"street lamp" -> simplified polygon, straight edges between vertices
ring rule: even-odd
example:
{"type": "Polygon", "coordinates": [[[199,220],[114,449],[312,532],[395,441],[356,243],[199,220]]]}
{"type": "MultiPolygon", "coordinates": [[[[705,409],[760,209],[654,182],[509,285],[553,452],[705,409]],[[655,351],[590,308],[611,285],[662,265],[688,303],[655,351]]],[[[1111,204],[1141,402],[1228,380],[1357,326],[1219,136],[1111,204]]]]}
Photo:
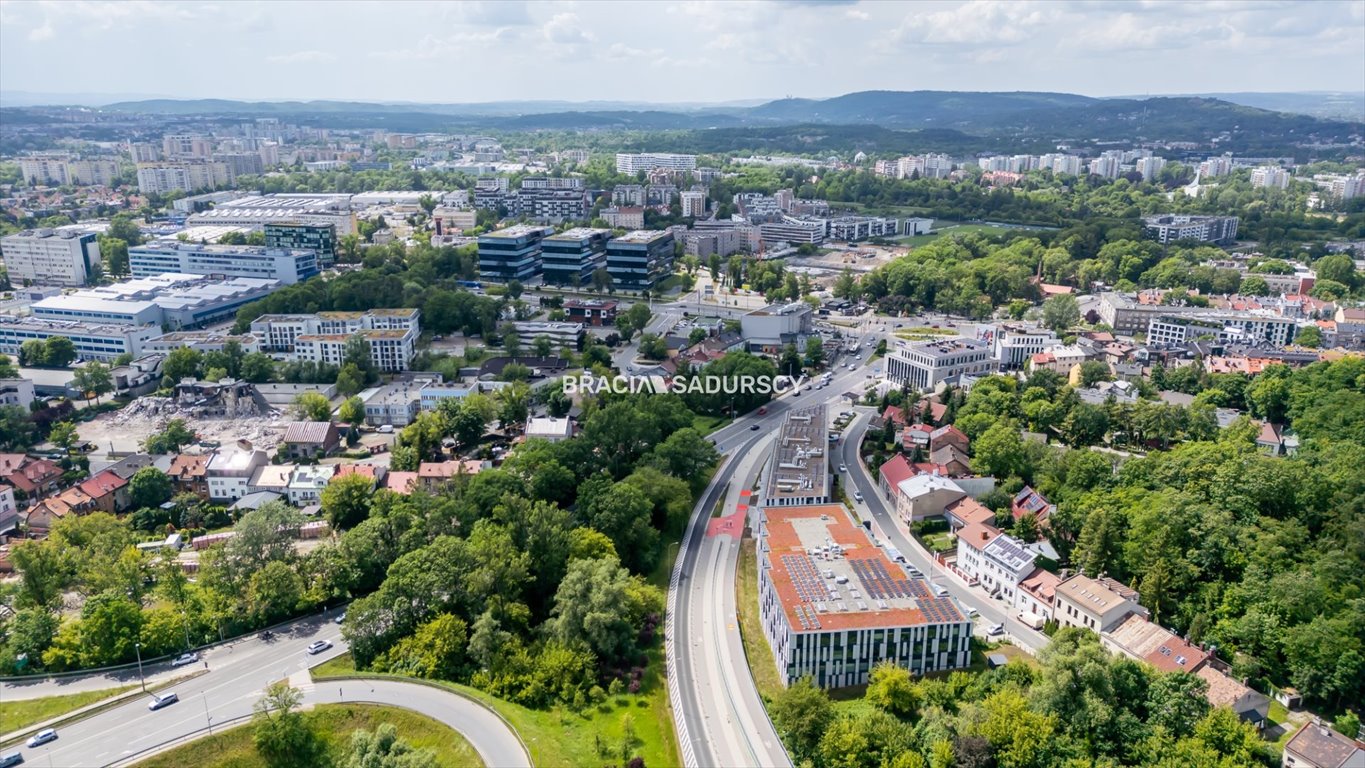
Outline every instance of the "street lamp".
{"type": "Polygon", "coordinates": [[[145,679],[143,672],[142,661],[140,655],[140,643],[135,643],[135,651],[137,655],[138,668],[141,687],[143,692],[146,693],[145,679]]]}
{"type": "Polygon", "coordinates": [[[212,735],[212,721],[207,702],[207,693],[206,691],[202,694],[209,734],[210,738],[212,735]]]}

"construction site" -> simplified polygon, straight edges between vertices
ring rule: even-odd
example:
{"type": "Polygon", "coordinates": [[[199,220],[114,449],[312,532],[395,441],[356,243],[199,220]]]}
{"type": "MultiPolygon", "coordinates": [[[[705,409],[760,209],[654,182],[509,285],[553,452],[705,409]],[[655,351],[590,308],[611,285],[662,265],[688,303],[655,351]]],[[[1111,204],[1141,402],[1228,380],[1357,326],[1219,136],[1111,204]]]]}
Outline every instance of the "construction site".
{"type": "Polygon", "coordinates": [[[280,443],[290,417],[285,408],[268,403],[252,383],[235,380],[212,382],[187,379],[176,386],[175,393],[172,397],[140,397],[119,411],[103,414],[89,422],[78,425],[78,433],[83,440],[95,443],[102,450],[121,453],[138,451],[147,437],[160,431],[173,419],[182,419],[197,435],[199,440],[210,445],[245,440],[258,448],[268,450],[280,443]]]}

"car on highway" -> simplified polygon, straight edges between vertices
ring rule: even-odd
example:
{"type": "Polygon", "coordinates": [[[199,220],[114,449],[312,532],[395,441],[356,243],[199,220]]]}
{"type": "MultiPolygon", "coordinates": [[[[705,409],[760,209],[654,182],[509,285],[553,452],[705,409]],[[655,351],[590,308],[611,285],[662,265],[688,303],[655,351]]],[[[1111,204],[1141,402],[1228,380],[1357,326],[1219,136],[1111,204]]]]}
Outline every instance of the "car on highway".
{"type": "Polygon", "coordinates": [[[172,692],[159,697],[152,693],[153,701],[148,704],[149,711],[155,711],[178,702],[178,694],[172,692]]]}
{"type": "Polygon", "coordinates": [[[15,752],[7,755],[0,756],[0,768],[9,768],[23,763],[24,759],[21,753],[15,752]]]}
{"type": "Polygon", "coordinates": [[[845,473],[849,470],[848,469],[846,464],[840,464],[839,468],[839,472],[841,473],[845,473]]]}
{"type": "Polygon", "coordinates": [[[749,429],[751,430],[749,431],[757,431],[760,429],[760,425],[756,424],[752,424],[749,429]]]}
{"type": "Polygon", "coordinates": [[[54,741],[58,738],[56,729],[51,728],[46,728],[35,734],[26,741],[26,745],[30,748],[34,748],[50,742],[54,741]]]}
{"type": "Polygon", "coordinates": [[[997,636],[1004,633],[1004,625],[997,623],[990,626],[987,631],[988,636],[997,636]]]}
{"type": "Polygon", "coordinates": [[[200,660],[199,654],[195,652],[188,652],[176,657],[171,663],[172,668],[179,667],[194,663],[200,660]]]}
{"type": "Polygon", "coordinates": [[[323,640],[312,642],[308,647],[306,652],[310,655],[315,655],[323,652],[333,647],[329,641],[323,640]]]}
{"type": "Polygon", "coordinates": [[[855,501],[859,502],[863,502],[863,497],[860,491],[855,491],[854,496],[855,501]]]}

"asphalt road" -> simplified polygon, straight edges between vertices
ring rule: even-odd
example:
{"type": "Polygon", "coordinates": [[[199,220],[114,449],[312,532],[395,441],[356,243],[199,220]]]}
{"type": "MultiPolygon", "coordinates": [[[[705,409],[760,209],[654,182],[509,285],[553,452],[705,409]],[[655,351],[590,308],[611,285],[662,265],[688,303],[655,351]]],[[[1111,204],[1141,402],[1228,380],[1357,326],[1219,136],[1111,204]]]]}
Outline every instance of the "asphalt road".
{"type": "Polygon", "coordinates": [[[976,608],[981,613],[976,622],[977,634],[984,637],[984,630],[992,624],[1003,624],[1006,632],[1016,643],[1036,652],[1047,644],[1049,638],[1021,623],[1006,603],[992,598],[983,590],[970,587],[957,575],[938,565],[929,552],[909,536],[895,519],[892,506],[882,494],[878,485],[858,456],[858,447],[872,414],[869,408],[858,408],[858,414],[845,430],[846,438],[839,447],[836,464],[841,463],[849,468],[841,477],[851,500],[855,490],[862,494],[863,502],[854,502],[855,513],[862,519],[871,519],[875,521],[885,540],[901,553],[909,564],[917,568],[936,585],[942,585],[964,607],[976,608]]]}
{"type": "MultiPolygon", "coordinates": [[[[151,697],[136,697],[126,703],[58,729],[58,740],[35,749],[21,748],[28,764],[69,768],[99,767],[119,764],[131,755],[250,713],[269,683],[286,678],[303,691],[305,704],[348,702],[368,702],[405,707],[434,718],[463,734],[490,766],[529,766],[530,762],[515,733],[492,712],[471,700],[429,686],[395,681],[352,681],[312,684],[307,669],[347,650],[331,614],[299,621],[275,632],[270,642],[254,638],[207,651],[203,656],[209,667],[206,673],[158,691],[158,695],[175,692],[181,701],[154,712],[146,709],[151,697]],[[314,657],[306,654],[307,645],[318,639],[330,640],[335,647],[314,657]]],[[[29,698],[102,688],[110,684],[108,676],[100,675],[72,681],[51,680],[29,684],[0,686],[0,698],[29,698]]],[[[169,679],[171,671],[157,668],[148,680],[169,679]]],[[[186,674],[195,667],[186,667],[175,674],[186,674]]],[[[114,685],[130,682],[124,676],[114,685]]]]}
{"type": "Polygon", "coordinates": [[[867,379],[862,367],[836,375],[830,384],[818,390],[808,383],[799,396],[785,395],[768,404],[766,415],[749,414],[711,436],[721,453],[729,455],[694,510],[682,558],[674,623],[674,670],[682,703],[673,716],[682,720],[686,743],[681,745],[685,763],[690,766],[791,766],[790,761],[768,717],[751,676],[738,629],[735,583],[741,530],[707,537],[707,524],[718,501],[724,499],[721,515],[733,515],[740,500],[740,491],[751,486],[763,468],[773,438],[788,409],[824,403],[832,414],[850,406],[841,396],[852,388],[860,392],[867,379]]]}

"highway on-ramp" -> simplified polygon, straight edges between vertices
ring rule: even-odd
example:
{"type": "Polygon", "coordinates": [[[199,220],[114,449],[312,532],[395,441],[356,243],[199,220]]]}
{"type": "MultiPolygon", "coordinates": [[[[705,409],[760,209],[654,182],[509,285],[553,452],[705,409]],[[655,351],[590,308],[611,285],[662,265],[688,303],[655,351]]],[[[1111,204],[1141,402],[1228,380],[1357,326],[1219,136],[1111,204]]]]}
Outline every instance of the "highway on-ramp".
{"type": "MultiPolygon", "coordinates": [[[[137,696],[125,703],[58,728],[58,740],[35,749],[21,748],[27,763],[37,766],[84,768],[131,764],[131,760],[169,741],[209,735],[206,728],[229,722],[240,723],[271,682],[287,679],[304,693],[304,704],[368,702],[407,708],[438,720],[465,736],[489,766],[530,766],[529,758],[516,734],[497,715],[480,704],[455,693],[422,684],[388,680],[352,680],[311,683],[307,668],[345,652],[346,646],[330,615],[299,621],[278,630],[270,641],[254,638],[211,649],[203,654],[209,670],[200,675],[157,691],[160,696],[175,691],[180,701],[154,712],[147,709],[152,697],[137,696]],[[315,656],[305,653],[309,643],[319,639],[334,643],[331,649],[315,656]]],[[[30,698],[71,692],[77,681],[50,681],[0,685],[0,699],[30,698]]],[[[168,673],[158,668],[152,672],[160,679],[168,673]]]]}

